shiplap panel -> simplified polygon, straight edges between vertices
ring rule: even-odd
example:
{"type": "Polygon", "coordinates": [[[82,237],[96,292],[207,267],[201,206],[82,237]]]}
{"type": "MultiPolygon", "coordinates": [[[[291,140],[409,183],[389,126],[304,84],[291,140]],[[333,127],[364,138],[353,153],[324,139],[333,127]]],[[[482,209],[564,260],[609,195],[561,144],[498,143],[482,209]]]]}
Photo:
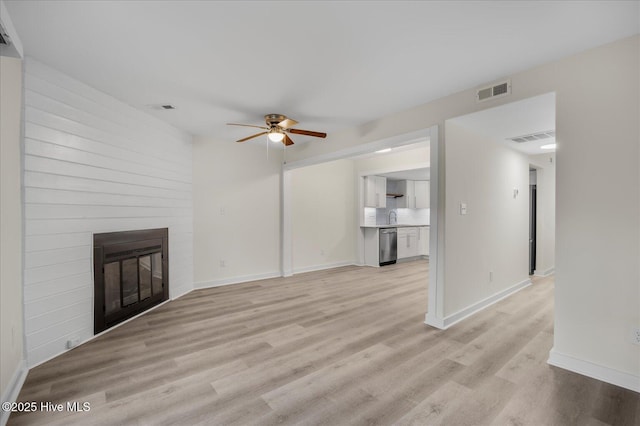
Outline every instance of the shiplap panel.
{"type": "MultiPolygon", "coordinates": [[[[90,253],[87,253],[87,256],[83,259],[52,265],[48,265],[39,267],[25,268],[24,282],[26,287],[34,283],[45,282],[68,276],[81,274],[86,272],[91,271],[91,262],[90,253]]],[[[29,300],[25,300],[25,304],[29,302],[29,300]]]]}
{"type": "Polygon", "coordinates": [[[92,271],[88,271],[77,275],[67,276],[61,278],[33,284],[24,287],[24,298],[30,302],[58,294],[62,294],[75,289],[82,288],[87,288],[86,283],[88,282],[92,282],[92,271]]]}
{"type": "Polygon", "coordinates": [[[171,141],[175,138],[181,138],[180,132],[173,134],[166,133],[172,133],[168,127],[162,130],[157,129],[157,122],[150,125],[146,124],[144,120],[140,120],[140,116],[133,118],[127,113],[127,110],[131,111],[130,107],[122,108],[111,108],[84,96],[75,93],[57,85],[29,74],[25,76],[25,80],[30,92],[58,101],[64,105],[71,105],[83,111],[90,111],[91,113],[104,119],[111,123],[116,123],[128,129],[129,133],[142,132],[146,136],[150,136],[158,139],[171,141]]]}
{"type": "Polygon", "coordinates": [[[142,207],[164,207],[191,208],[193,202],[189,199],[182,200],[145,196],[97,193],[82,191],[62,190],[38,188],[31,187],[25,189],[24,199],[26,204],[55,204],[78,205],[109,206],[114,206],[131,207],[135,206],[142,207]]]}
{"type": "Polygon", "coordinates": [[[36,61],[28,58],[25,62],[25,173],[25,286],[24,290],[28,364],[32,366],[66,350],[66,341],[72,337],[85,340],[93,336],[93,274],[92,246],[94,233],[169,227],[170,290],[183,292],[193,288],[192,153],[190,136],[150,116],[36,61]]]}
{"type": "MultiPolygon", "coordinates": [[[[28,74],[25,76],[26,86],[29,86],[31,77],[35,77],[46,83],[50,90],[59,89],[87,100],[91,101],[109,111],[110,118],[114,121],[126,120],[130,121],[134,125],[145,130],[150,134],[156,135],[162,138],[183,139],[185,136],[183,132],[168,124],[162,122],[153,117],[119,101],[111,96],[97,90],[43,64],[36,61],[31,60],[29,66],[28,74]],[[120,118],[114,119],[116,113],[120,118]]],[[[72,105],[76,102],[68,102],[72,105]]]]}
{"type": "Polygon", "coordinates": [[[77,327],[73,320],[80,317],[87,316],[87,312],[84,306],[91,300],[86,300],[81,302],[70,305],[64,308],[35,317],[28,318],[30,322],[25,331],[26,335],[31,337],[26,344],[28,349],[39,346],[56,337],[59,332],[65,333],[77,327]],[[60,331],[61,326],[66,328],[60,331]]]}
{"type": "Polygon", "coordinates": [[[24,159],[24,166],[26,171],[34,171],[65,176],[82,177],[98,180],[136,185],[141,186],[170,189],[180,192],[187,192],[191,189],[191,184],[156,178],[140,175],[133,172],[125,172],[82,164],[82,158],[74,156],[66,160],[61,160],[52,158],[31,156],[27,154],[24,159]]]}
{"type": "Polygon", "coordinates": [[[127,231],[139,229],[149,229],[165,227],[173,228],[169,232],[187,232],[191,230],[192,226],[184,223],[190,218],[139,217],[141,218],[68,219],[34,219],[25,221],[25,231],[27,236],[35,235],[58,234],[63,234],[79,232],[88,232],[97,233],[127,231]]]}
{"type": "Polygon", "coordinates": [[[62,235],[35,235],[25,237],[25,253],[53,250],[81,246],[88,246],[92,245],[92,234],[88,232],[81,233],[70,233],[62,235]]]}
{"type": "Polygon", "coordinates": [[[185,217],[190,215],[191,209],[187,208],[165,207],[145,207],[105,206],[69,205],[35,204],[25,204],[25,219],[74,219],[97,218],[121,218],[144,217],[185,217]]]}
{"type": "Polygon", "coordinates": [[[151,156],[158,156],[166,160],[170,160],[178,165],[185,165],[186,158],[170,149],[164,144],[156,143],[150,140],[141,140],[139,144],[134,141],[127,139],[118,136],[69,119],[64,117],[58,116],[50,112],[40,110],[32,106],[25,105],[25,121],[60,130],[67,133],[102,142],[127,149],[133,153],[140,154],[147,154],[151,156]]]}
{"type": "Polygon", "coordinates": [[[122,148],[106,143],[85,138],[34,123],[30,122],[25,124],[25,137],[41,141],[46,142],[90,152],[107,157],[120,160],[127,160],[138,164],[155,167],[156,169],[181,177],[176,180],[191,181],[191,175],[184,172],[184,167],[172,161],[166,160],[157,156],[154,151],[148,152],[143,152],[136,156],[132,157],[130,149],[122,148]]]}
{"type": "Polygon", "coordinates": [[[103,181],[81,177],[74,177],[30,171],[25,171],[24,179],[26,188],[44,188],[94,192],[103,194],[128,195],[172,199],[191,200],[192,193],[188,192],[148,187],[131,184],[103,181]]]}
{"type": "Polygon", "coordinates": [[[25,268],[30,268],[28,269],[44,266],[53,265],[61,263],[65,263],[78,260],[85,259],[92,249],[92,245],[83,245],[83,246],[64,248],[57,248],[56,249],[25,253],[25,268]]]}
{"type": "Polygon", "coordinates": [[[175,143],[158,135],[154,135],[134,127],[127,128],[116,122],[104,119],[99,114],[77,108],[39,94],[26,88],[25,93],[24,103],[26,107],[46,113],[53,114],[57,117],[62,118],[75,123],[80,123],[109,135],[116,140],[124,142],[142,141],[146,145],[160,147],[168,153],[173,155],[177,155],[179,160],[183,154],[175,143]]]}
{"type": "Polygon", "coordinates": [[[46,297],[40,298],[26,304],[25,312],[34,312],[40,315],[62,309],[64,309],[71,304],[80,303],[87,299],[91,300],[93,296],[93,293],[90,288],[84,286],[82,287],[73,289],[69,291],[59,293],[46,297]]]}
{"type": "Polygon", "coordinates": [[[110,157],[84,150],[34,139],[27,136],[25,139],[25,154],[36,156],[75,162],[102,168],[119,171],[129,172],[134,169],[137,175],[153,177],[164,180],[170,180],[185,183],[192,183],[186,178],[176,173],[167,170],[163,170],[156,166],[149,166],[142,164],[138,161],[130,161],[133,159],[140,159],[146,156],[142,154],[134,157],[129,154],[127,159],[110,157]]]}

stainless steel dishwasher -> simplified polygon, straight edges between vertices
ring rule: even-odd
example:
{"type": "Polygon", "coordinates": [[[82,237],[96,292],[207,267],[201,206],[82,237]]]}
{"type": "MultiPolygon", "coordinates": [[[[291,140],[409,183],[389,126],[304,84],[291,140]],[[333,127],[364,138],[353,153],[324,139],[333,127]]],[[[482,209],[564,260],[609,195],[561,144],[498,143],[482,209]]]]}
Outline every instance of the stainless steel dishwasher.
{"type": "Polygon", "coordinates": [[[381,266],[391,264],[395,264],[397,259],[397,228],[381,228],[379,231],[379,265],[381,266]]]}

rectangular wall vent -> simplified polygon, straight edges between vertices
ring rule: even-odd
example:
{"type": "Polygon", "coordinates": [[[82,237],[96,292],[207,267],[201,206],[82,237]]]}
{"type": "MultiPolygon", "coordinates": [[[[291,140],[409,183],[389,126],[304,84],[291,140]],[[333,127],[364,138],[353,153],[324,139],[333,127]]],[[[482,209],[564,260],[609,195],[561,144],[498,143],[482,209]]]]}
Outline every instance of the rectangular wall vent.
{"type": "Polygon", "coordinates": [[[509,80],[486,87],[480,88],[477,92],[476,98],[477,102],[482,102],[490,99],[494,99],[498,97],[502,97],[510,94],[511,90],[511,84],[509,80]]]}
{"type": "Polygon", "coordinates": [[[543,140],[546,139],[555,138],[555,130],[548,130],[550,131],[539,132],[531,134],[524,135],[506,139],[518,143],[523,143],[531,141],[543,140]]]}

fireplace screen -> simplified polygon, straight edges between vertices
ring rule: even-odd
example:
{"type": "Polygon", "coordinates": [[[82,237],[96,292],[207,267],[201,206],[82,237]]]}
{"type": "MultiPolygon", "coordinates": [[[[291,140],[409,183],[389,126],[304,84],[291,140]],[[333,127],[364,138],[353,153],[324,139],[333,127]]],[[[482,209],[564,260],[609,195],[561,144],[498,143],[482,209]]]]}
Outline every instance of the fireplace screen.
{"type": "Polygon", "coordinates": [[[167,229],[160,229],[99,234],[94,235],[95,315],[94,322],[94,332],[98,333],[143,311],[168,299],[168,252],[168,244],[167,229]]]}

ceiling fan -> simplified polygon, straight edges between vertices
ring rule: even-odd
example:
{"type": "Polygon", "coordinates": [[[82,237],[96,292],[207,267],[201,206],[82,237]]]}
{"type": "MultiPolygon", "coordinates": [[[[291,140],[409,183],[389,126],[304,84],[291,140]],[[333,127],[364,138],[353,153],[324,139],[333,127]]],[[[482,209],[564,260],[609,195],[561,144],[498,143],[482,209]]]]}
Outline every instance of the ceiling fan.
{"type": "Polygon", "coordinates": [[[239,142],[243,142],[262,135],[268,135],[269,140],[276,142],[281,142],[286,146],[295,144],[287,134],[287,133],[304,135],[322,138],[326,137],[327,133],[291,128],[299,123],[297,121],[289,118],[281,114],[267,114],[265,117],[266,126],[260,126],[244,124],[230,123],[226,123],[229,125],[251,127],[259,128],[265,130],[264,131],[236,141],[239,142]]]}

